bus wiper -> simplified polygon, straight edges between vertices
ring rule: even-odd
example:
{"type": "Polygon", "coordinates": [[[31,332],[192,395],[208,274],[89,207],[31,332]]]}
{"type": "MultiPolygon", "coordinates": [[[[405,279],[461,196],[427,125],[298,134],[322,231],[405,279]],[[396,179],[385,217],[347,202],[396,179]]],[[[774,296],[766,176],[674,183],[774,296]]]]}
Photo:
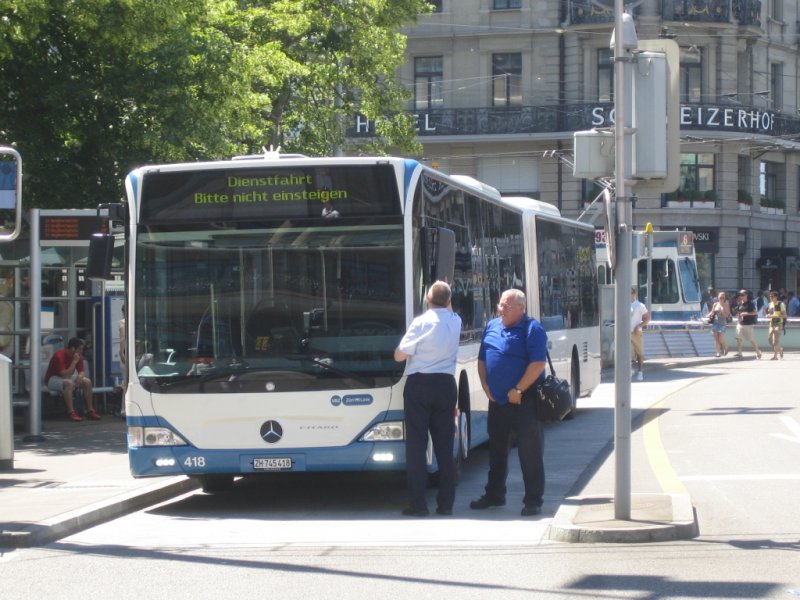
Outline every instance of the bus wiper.
{"type": "Polygon", "coordinates": [[[156,375],[152,378],[157,380],[160,387],[167,388],[182,384],[189,383],[195,384],[199,382],[201,385],[205,383],[219,378],[235,376],[248,372],[248,365],[244,362],[234,362],[223,367],[205,366],[203,371],[190,370],[188,373],[163,376],[156,375]]]}
{"type": "Polygon", "coordinates": [[[313,362],[316,365],[324,369],[343,377],[350,378],[365,384],[368,387],[375,387],[375,379],[355,372],[341,369],[323,360],[311,355],[288,355],[285,357],[289,360],[297,360],[301,361],[305,360],[313,362]]]}

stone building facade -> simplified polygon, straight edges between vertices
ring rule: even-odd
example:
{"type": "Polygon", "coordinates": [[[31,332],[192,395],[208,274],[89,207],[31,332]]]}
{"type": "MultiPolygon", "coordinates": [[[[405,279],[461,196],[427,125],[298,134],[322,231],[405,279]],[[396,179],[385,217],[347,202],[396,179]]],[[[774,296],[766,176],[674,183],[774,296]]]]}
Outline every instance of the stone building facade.
{"type": "MultiPolygon", "coordinates": [[[[628,5],[640,40],[671,37],[680,47],[681,186],[672,194],[631,190],[635,194],[634,225],[638,230],[650,222],[658,229],[686,229],[695,232],[701,284],[722,290],[772,288],[798,289],[800,229],[800,18],[797,2],[745,0],[641,0],[628,5]]],[[[406,61],[398,75],[414,94],[409,108],[416,116],[425,160],[445,172],[471,175],[499,189],[504,194],[523,194],[553,203],[567,216],[578,217],[597,193],[592,181],[573,178],[571,167],[557,156],[571,157],[574,131],[613,126],[613,54],[609,42],[614,23],[613,2],[608,0],[438,0],[435,13],[421,18],[409,29],[406,61]]],[[[354,135],[368,135],[371,125],[359,120],[353,126],[354,135]]]]}

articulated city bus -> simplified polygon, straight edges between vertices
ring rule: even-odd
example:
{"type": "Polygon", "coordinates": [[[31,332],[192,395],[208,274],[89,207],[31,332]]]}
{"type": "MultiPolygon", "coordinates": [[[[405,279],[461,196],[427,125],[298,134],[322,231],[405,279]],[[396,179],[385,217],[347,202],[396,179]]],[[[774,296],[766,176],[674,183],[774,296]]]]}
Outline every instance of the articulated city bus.
{"type": "Polygon", "coordinates": [[[403,364],[393,360],[393,352],[412,318],[423,311],[426,287],[443,277],[452,283],[452,305],[464,321],[457,364],[458,412],[454,429],[454,456],[460,461],[485,440],[488,403],[477,376],[477,355],[485,323],[494,316],[501,291],[514,287],[526,291],[529,314],[540,319],[548,331],[551,356],[558,372],[572,383],[574,398],[591,392],[600,379],[599,317],[593,228],[561,217],[554,207],[528,199],[503,199],[496,190],[467,177],[447,176],[413,160],[394,158],[313,158],[269,155],[227,161],[146,166],[127,176],[127,354],[130,358],[126,401],[130,466],[134,477],[183,474],[201,479],[205,490],[225,489],[238,476],[279,471],[404,470],[403,364]]]}

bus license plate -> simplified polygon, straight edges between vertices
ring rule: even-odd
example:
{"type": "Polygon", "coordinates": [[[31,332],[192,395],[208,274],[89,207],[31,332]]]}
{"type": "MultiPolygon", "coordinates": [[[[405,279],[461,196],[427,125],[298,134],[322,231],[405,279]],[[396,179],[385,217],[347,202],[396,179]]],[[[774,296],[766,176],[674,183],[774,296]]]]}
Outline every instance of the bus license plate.
{"type": "Polygon", "coordinates": [[[290,470],[292,467],[292,459],[287,457],[283,458],[254,458],[253,467],[256,470],[290,470]]]}

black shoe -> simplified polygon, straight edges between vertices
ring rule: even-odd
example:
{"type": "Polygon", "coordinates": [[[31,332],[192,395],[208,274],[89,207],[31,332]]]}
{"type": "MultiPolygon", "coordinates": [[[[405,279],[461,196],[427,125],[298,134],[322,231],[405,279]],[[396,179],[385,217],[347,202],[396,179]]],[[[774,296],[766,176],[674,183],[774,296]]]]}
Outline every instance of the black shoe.
{"type": "Polygon", "coordinates": [[[429,515],[429,512],[427,508],[423,509],[416,509],[411,507],[407,507],[402,510],[402,515],[410,517],[425,517],[429,515]]]}
{"type": "Polygon", "coordinates": [[[539,505],[530,505],[524,507],[521,512],[521,516],[532,516],[541,514],[543,508],[539,505]]]}
{"type": "Polygon", "coordinates": [[[478,499],[470,502],[470,508],[478,510],[486,509],[490,507],[500,507],[505,505],[505,499],[498,500],[494,500],[484,495],[478,499]]]}
{"type": "Polygon", "coordinates": [[[452,508],[447,508],[437,507],[436,512],[438,515],[443,516],[451,516],[452,514],[452,508]]]}

